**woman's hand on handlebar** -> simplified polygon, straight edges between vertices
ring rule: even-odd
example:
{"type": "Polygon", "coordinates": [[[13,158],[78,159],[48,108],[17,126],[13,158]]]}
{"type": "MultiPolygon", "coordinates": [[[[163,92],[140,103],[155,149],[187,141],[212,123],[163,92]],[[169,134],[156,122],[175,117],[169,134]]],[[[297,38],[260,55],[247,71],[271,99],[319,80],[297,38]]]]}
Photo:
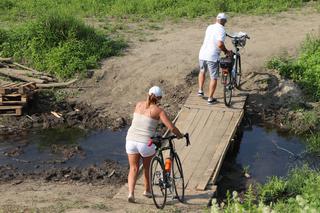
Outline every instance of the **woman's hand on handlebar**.
{"type": "Polygon", "coordinates": [[[176,135],[177,139],[180,139],[184,137],[184,135],[180,132],[177,134],[176,135]]]}

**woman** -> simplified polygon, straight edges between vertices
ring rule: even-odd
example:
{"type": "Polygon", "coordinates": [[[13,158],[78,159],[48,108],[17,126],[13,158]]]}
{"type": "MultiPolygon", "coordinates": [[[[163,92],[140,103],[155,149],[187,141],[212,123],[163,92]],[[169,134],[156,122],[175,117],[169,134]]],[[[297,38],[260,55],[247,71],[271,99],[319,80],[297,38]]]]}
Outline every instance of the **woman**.
{"type": "Polygon", "coordinates": [[[150,192],[149,175],[149,170],[150,162],[152,158],[155,153],[155,146],[153,145],[149,147],[148,142],[151,136],[154,136],[156,129],[159,120],[174,134],[179,138],[184,137],[181,133],[174,125],[169,119],[163,109],[158,106],[159,103],[162,97],[162,90],[157,86],[153,86],[155,87],[150,88],[148,97],[147,101],[142,101],[137,103],[135,109],[133,117],[132,124],[128,131],[126,139],[126,150],[128,157],[130,168],[128,179],[128,184],[129,190],[128,201],[135,203],[134,194],[134,190],[137,178],[139,167],[139,161],[142,156],[144,171],[144,182],[145,190],[143,195],[149,198],[152,196],[150,192]]]}

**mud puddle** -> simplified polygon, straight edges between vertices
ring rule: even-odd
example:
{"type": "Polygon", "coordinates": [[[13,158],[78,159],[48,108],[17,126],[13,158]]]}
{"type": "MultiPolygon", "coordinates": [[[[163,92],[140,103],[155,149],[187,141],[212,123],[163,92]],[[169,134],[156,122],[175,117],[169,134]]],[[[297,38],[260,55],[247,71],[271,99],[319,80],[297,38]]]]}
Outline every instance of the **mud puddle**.
{"type": "Polygon", "coordinates": [[[78,180],[88,182],[104,182],[114,176],[120,178],[115,182],[119,182],[125,181],[127,169],[127,157],[125,151],[125,138],[127,129],[116,131],[105,130],[101,131],[90,131],[74,128],[57,128],[53,129],[47,129],[40,131],[31,132],[12,137],[0,136],[0,181],[6,181],[16,179],[36,177],[38,175],[46,180],[78,180]]]}

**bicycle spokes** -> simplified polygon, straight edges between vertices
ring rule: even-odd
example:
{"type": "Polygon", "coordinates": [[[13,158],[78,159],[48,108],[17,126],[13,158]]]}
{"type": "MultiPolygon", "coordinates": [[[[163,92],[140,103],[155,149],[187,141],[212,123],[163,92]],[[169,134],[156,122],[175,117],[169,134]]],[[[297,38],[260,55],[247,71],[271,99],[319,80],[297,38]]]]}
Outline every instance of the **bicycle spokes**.
{"type": "Polygon", "coordinates": [[[172,183],[175,191],[176,197],[180,202],[183,202],[184,200],[184,194],[185,190],[184,183],[184,179],[182,167],[181,162],[178,156],[179,155],[174,155],[173,159],[172,172],[172,183]]]}
{"type": "Polygon", "coordinates": [[[166,182],[164,174],[164,167],[160,160],[156,155],[154,158],[153,156],[150,166],[150,181],[152,197],[155,204],[157,208],[163,208],[166,202],[167,190],[166,182]]]}

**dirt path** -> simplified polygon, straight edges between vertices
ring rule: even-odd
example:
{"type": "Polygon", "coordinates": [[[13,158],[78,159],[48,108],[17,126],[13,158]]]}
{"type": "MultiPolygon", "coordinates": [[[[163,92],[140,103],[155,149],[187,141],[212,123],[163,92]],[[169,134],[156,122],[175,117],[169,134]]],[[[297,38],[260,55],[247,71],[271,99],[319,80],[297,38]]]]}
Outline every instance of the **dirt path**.
{"type": "MultiPolygon", "coordinates": [[[[175,101],[182,92],[187,96],[188,86],[185,82],[187,76],[192,70],[197,69],[198,52],[204,35],[204,31],[207,25],[211,20],[197,21],[174,24],[165,24],[163,29],[154,33],[157,41],[140,43],[132,48],[122,57],[117,57],[104,61],[101,70],[97,71],[93,78],[81,83],[83,85],[98,86],[80,94],[78,102],[86,102],[94,107],[103,107],[102,116],[109,116],[114,118],[121,117],[129,118],[135,102],[140,99],[144,98],[149,85],[156,84],[163,86],[167,97],[163,102],[179,106],[175,101]]],[[[245,76],[249,76],[242,87],[243,91],[250,92],[255,99],[250,100],[262,105],[263,93],[270,89],[270,84],[264,89],[262,81],[266,79],[274,80],[279,83],[277,73],[267,73],[263,67],[266,60],[273,55],[288,51],[290,54],[294,54],[307,33],[319,31],[320,23],[320,14],[315,12],[310,8],[305,8],[299,12],[289,12],[267,16],[243,16],[231,18],[227,26],[227,31],[246,31],[252,38],[248,43],[243,54],[243,69],[245,76]]],[[[120,212],[140,212],[142,208],[147,211],[156,211],[153,206],[126,204],[111,199],[118,189],[116,186],[96,186],[58,183],[45,183],[38,181],[26,181],[18,184],[8,183],[0,185],[0,212],[12,212],[27,209],[26,213],[36,209],[46,212],[103,212],[107,211],[120,212]]],[[[173,206],[166,208],[167,211],[186,210],[193,211],[202,211],[203,207],[199,208],[187,206],[178,208],[173,206]]]]}
{"type": "MultiPolygon", "coordinates": [[[[131,114],[132,108],[137,100],[144,99],[147,89],[153,84],[163,85],[165,90],[164,92],[168,94],[174,93],[175,88],[184,88],[186,76],[193,70],[198,68],[198,52],[204,36],[205,27],[213,20],[209,20],[203,21],[197,20],[190,22],[186,22],[178,24],[166,24],[162,30],[154,32],[155,41],[142,43],[128,50],[125,56],[112,58],[103,62],[102,69],[97,72],[91,80],[84,82],[87,85],[97,85],[98,88],[90,89],[80,95],[78,100],[82,102],[86,102],[96,107],[100,107],[104,108],[104,114],[114,118],[123,117],[128,118],[131,114]],[[96,83],[97,78],[101,81],[96,83]]],[[[319,13],[315,13],[311,8],[306,8],[299,12],[288,12],[275,15],[257,16],[238,16],[230,19],[227,25],[227,32],[243,31],[247,32],[252,38],[248,43],[243,53],[243,69],[245,74],[263,71],[263,66],[267,59],[273,55],[285,52],[293,53],[302,40],[305,38],[307,33],[319,31],[320,19],[319,13]]],[[[245,89],[252,89],[252,83],[248,82],[242,87],[245,89]]],[[[163,103],[174,101],[164,99],[163,103]]]]}

